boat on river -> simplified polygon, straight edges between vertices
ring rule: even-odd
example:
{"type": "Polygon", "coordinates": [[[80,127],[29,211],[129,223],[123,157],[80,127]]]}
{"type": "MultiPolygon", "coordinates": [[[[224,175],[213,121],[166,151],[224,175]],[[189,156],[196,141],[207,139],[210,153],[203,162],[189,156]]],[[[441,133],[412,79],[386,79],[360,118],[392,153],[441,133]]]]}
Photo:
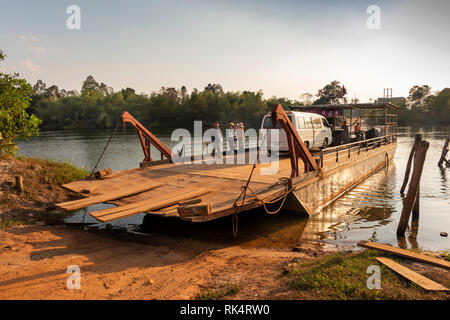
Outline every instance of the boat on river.
{"type": "MultiPolygon", "coordinates": [[[[254,162],[237,163],[235,154],[225,155],[223,163],[212,163],[206,159],[199,159],[182,163],[175,163],[173,153],[160,140],[125,111],[121,118],[122,124],[131,123],[137,130],[144,154],[144,160],[139,168],[115,172],[99,179],[89,178],[63,185],[63,187],[83,195],[83,199],[57,204],[60,209],[75,210],[99,203],[110,203],[117,206],[89,213],[100,222],[109,222],[146,212],[144,220],[149,221],[154,217],[176,218],[193,222],[204,222],[228,216],[234,217],[251,209],[262,207],[271,214],[287,210],[310,216],[377,171],[386,166],[393,160],[397,145],[396,127],[398,107],[390,103],[370,104],[334,104],[291,108],[304,112],[317,113],[325,116],[333,129],[333,137],[341,135],[343,121],[350,121],[347,141],[322,149],[309,150],[301,138],[281,105],[274,106],[270,114],[273,124],[285,132],[289,149],[288,153],[277,160],[278,170],[272,174],[264,174],[264,169],[273,164],[254,162]],[[362,132],[376,132],[375,136],[368,138],[353,130],[352,125],[357,120],[362,132]],[[161,153],[161,160],[151,159],[151,148],[155,148],[161,153]]],[[[246,150],[246,159],[251,159],[253,154],[260,150],[246,150]]]]}

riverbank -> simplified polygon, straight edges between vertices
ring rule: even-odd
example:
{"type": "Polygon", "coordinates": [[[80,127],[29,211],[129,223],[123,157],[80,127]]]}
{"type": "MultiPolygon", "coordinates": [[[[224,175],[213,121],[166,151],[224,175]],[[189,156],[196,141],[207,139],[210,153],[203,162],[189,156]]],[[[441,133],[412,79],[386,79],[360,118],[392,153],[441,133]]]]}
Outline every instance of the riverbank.
{"type": "Polygon", "coordinates": [[[53,205],[58,202],[66,201],[79,198],[78,195],[61,187],[62,184],[85,178],[88,172],[83,169],[80,169],[68,163],[58,162],[48,160],[33,158],[15,157],[3,155],[0,158],[0,228],[16,225],[34,223],[38,221],[49,221],[62,218],[56,213],[52,213],[53,205]],[[15,176],[21,176],[23,180],[23,192],[19,194],[17,191],[15,176]]]}
{"type": "MultiPolygon", "coordinates": [[[[449,299],[449,294],[441,292],[428,292],[381,266],[381,290],[369,290],[366,286],[368,265],[379,265],[373,257],[386,255],[374,251],[354,252],[339,252],[321,243],[303,243],[294,250],[251,247],[241,244],[227,245],[157,234],[151,236],[104,229],[87,230],[62,226],[44,226],[29,225],[7,228],[0,231],[0,299],[306,299],[449,299]],[[68,290],[66,284],[68,277],[67,268],[75,265],[81,268],[81,290],[68,290]]],[[[449,271],[405,260],[401,263],[444,285],[449,286],[449,271]]]]}
{"type": "MultiPolygon", "coordinates": [[[[427,292],[382,266],[382,290],[369,290],[366,285],[368,265],[379,265],[374,256],[387,256],[379,252],[370,251],[356,252],[356,248],[342,252],[335,247],[319,241],[303,241],[295,246],[277,243],[271,236],[279,231],[275,220],[271,222],[272,228],[260,234],[252,233],[233,239],[229,228],[229,220],[210,225],[166,224],[150,234],[135,233],[108,225],[101,227],[70,227],[66,225],[45,225],[63,217],[60,213],[52,215],[53,203],[78,197],[62,188],[59,184],[82,178],[86,172],[70,165],[37,159],[10,158],[2,157],[0,161],[2,175],[0,205],[2,228],[0,232],[0,299],[448,299],[448,294],[440,292],[427,292]],[[66,284],[68,278],[67,267],[76,265],[81,269],[81,290],[68,290],[66,284]],[[24,195],[17,195],[14,183],[16,174],[24,177],[24,195]]],[[[408,261],[403,259],[401,263],[450,288],[449,271],[408,261]]],[[[246,228],[246,218],[242,217],[242,228],[246,228]]]]}

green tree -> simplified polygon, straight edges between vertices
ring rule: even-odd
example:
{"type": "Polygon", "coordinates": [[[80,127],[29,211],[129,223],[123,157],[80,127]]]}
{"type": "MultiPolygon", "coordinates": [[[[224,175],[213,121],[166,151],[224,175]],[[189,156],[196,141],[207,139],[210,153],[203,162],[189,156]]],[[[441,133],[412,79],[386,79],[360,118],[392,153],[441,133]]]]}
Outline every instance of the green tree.
{"type": "MultiPolygon", "coordinates": [[[[38,135],[38,127],[41,121],[34,115],[29,115],[26,110],[29,107],[32,91],[31,85],[25,79],[20,79],[18,73],[10,74],[0,73],[0,153],[15,154],[17,150],[17,146],[16,141],[20,139],[27,139],[32,136],[38,135]]],[[[5,57],[0,49],[0,61],[3,61],[5,57]]]]}
{"type": "Polygon", "coordinates": [[[409,92],[409,95],[407,99],[407,106],[412,109],[415,109],[423,107],[425,103],[426,98],[428,97],[431,91],[431,87],[427,85],[418,86],[416,85],[411,88],[409,92]]]}
{"type": "Polygon", "coordinates": [[[216,94],[223,94],[224,91],[223,90],[222,86],[219,84],[208,84],[204,89],[204,91],[210,92],[216,94]]]}
{"type": "Polygon", "coordinates": [[[345,99],[343,96],[343,87],[341,86],[339,81],[334,80],[329,84],[328,84],[323,88],[319,90],[318,91],[317,95],[315,95],[319,98],[314,102],[314,105],[323,104],[339,103],[344,102],[345,104],[345,99]]]}

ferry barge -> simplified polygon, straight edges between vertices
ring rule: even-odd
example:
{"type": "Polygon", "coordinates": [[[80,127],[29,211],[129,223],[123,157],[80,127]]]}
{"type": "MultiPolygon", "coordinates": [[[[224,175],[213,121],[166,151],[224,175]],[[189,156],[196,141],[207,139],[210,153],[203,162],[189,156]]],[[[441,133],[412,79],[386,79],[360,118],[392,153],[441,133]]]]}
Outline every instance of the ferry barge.
{"type": "Polygon", "coordinates": [[[396,127],[398,107],[390,103],[378,104],[338,104],[290,108],[302,111],[323,114],[333,127],[333,136],[338,135],[344,120],[350,119],[349,143],[336,145],[311,152],[301,138],[281,105],[275,105],[270,114],[274,128],[277,124],[286,134],[289,149],[288,157],[280,157],[277,172],[271,175],[265,175],[260,172],[267,164],[258,163],[236,164],[219,164],[195,163],[175,164],[172,160],[172,152],[158,139],[127,112],[123,113],[121,119],[123,125],[130,123],[138,132],[145,157],[140,168],[116,172],[99,179],[90,178],[63,185],[63,187],[83,195],[84,199],[56,204],[60,208],[67,210],[76,210],[101,202],[115,204],[115,207],[89,213],[100,222],[109,222],[142,213],[146,213],[144,220],[151,221],[153,216],[176,218],[193,222],[204,222],[228,216],[236,217],[240,213],[263,206],[268,213],[275,213],[284,210],[295,211],[305,215],[312,215],[378,170],[388,165],[393,160],[397,145],[396,127]],[[367,139],[356,136],[351,125],[356,119],[366,132],[374,128],[380,135],[367,139]],[[161,153],[161,160],[153,160],[150,155],[152,145],[161,153]]]}

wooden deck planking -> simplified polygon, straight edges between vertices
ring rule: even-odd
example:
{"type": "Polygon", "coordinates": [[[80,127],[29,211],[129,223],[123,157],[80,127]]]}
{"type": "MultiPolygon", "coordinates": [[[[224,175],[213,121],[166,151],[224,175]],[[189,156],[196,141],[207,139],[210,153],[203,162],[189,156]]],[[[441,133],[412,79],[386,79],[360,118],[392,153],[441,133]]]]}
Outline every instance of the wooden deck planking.
{"type": "Polygon", "coordinates": [[[187,191],[181,191],[177,193],[174,193],[163,199],[160,198],[156,199],[149,199],[113,208],[107,209],[102,210],[91,213],[91,215],[100,221],[104,222],[108,222],[144,212],[158,209],[166,207],[170,205],[176,204],[180,202],[201,196],[208,193],[209,191],[203,188],[199,188],[199,189],[187,191]]]}
{"type": "Polygon", "coordinates": [[[97,190],[97,192],[102,192],[102,194],[96,196],[92,196],[82,199],[71,201],[56,204],[56,206],[66,210],[74,210],[86,207],[95,204],[118,199],[131,196],[135,194],[155,189],[162,186],[162,183],[147,182],[137,186],[133,185],[121,185],[121,189],[117,191],[103,190],[97,190]]]}
{"type": "MultiPolygon", "coordinates": [[[[211,213],[210,217],[216,217],[216,214],[226,209],[231,209],[234,202],[241,192],[241,188],[245,183],[251,171],[252,165],[229,165],[225,164],[221,165],[196,164],[182,165],[166,164],[140,170],[134,170],[124,175],[118,175],[114,178],[98,180],[84,180],[64,185],[65,188],[78,192],[89,187],[98,190],[118,190],[120,186],[126,185],[131,186],[150,182],[155,183],[163,183],[162,187],[117,200],[107,202],[122,206],[150,199],[158,200],[170,197],[170,195],[184,189],[200,188],[205,187],[211,192],[201,197],[203,203],[209,203],[211,207],[211,213]]],[[[260,178],[259,167],[254,172],[253,179],[249,186],[255,191],[267,188],[272,184],[278,182],[278,176],[282,178],[282,174],[260,178]]],[[[175,216],[176,206],[169,210],[165,209],[153,211],[150,213],[165,215],[164,210],[169,215],[175,216]]],[[[256,202],[248,194],[246,204],[256,202]]],[[[93,192],[90,197],[99,194],[93,192]]],[[[196,217],[198,221],[204,217],[196,217]]],[[[289,174],[290,172],[290,163],[286,162],[289,166],[289,174]]]]}

